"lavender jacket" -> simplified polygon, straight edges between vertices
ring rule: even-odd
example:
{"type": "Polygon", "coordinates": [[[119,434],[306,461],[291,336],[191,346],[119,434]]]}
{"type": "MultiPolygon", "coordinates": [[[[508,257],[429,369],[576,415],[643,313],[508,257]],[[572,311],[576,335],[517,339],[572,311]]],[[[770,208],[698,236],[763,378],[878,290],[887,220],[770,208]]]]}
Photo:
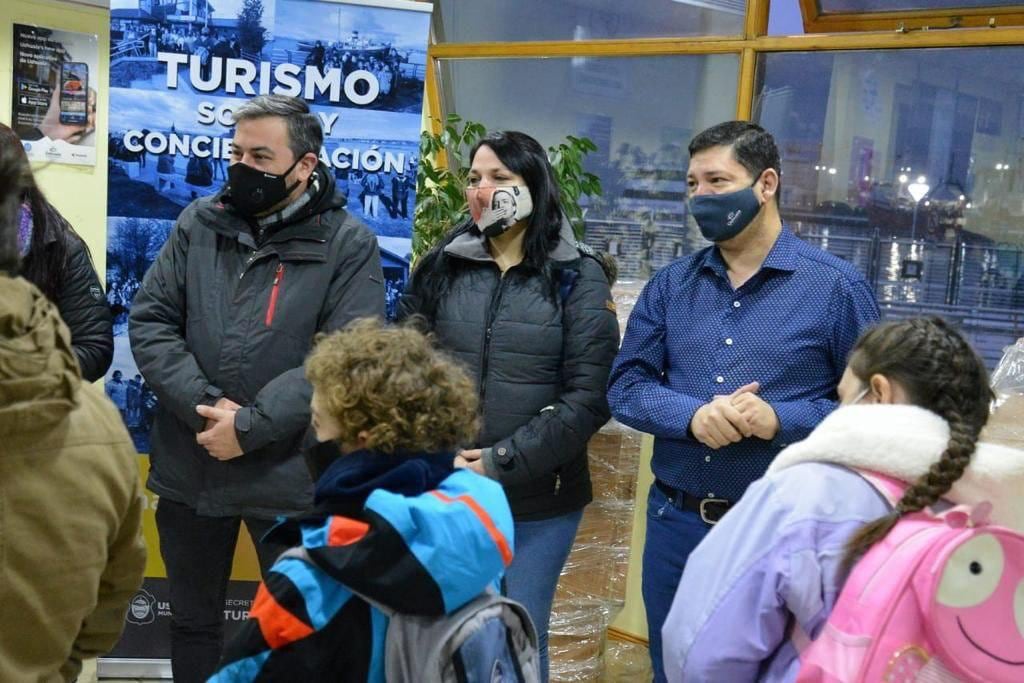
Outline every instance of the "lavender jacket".
{"type": "MultiPolygon", "coordinates": [[[[840,408],[827,417],[807,439],[781,452],[764,478],[750,486],[738,505],[718,523],[690,557],[662,632],[665,670],[669,681],[771,681],[794,681],[800,664],[791,637],[796,629],[814,639],[826,621],[843,586],[838,571],[846,541],[861,524],[886,514],[891,507],[874,486],[850,468],[855,467],[881,472],[908,482],[917,479],[940,456],[948,441],[948,425],[937,415],[913,406],[861,405],[840,408]]],[[[966,473],[946,496],[953,503],[993,502],[993,521],[1016,529],[1024,528],[1024,452],[990,444],[980,444],[966,473]]]]}

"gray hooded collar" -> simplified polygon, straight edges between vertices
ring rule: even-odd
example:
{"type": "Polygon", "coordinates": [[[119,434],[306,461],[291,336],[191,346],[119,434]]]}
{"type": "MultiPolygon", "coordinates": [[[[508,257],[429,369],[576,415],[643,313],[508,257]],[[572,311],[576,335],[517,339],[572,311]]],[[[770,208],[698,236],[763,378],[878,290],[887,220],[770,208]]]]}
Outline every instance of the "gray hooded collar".
{"type": "MultiPolygon", "coordinates": [[[[444,253],[463,259],[480,262],[495,262],[487,247],[487,239],[474,225],[464,232],[453,239],[444,249],[444,253]]],[[[571,262],[579,259],[579,252],[576,239],[570,223],[563,215],[558,242],[548,255],[553,262],[571,262]]]]}

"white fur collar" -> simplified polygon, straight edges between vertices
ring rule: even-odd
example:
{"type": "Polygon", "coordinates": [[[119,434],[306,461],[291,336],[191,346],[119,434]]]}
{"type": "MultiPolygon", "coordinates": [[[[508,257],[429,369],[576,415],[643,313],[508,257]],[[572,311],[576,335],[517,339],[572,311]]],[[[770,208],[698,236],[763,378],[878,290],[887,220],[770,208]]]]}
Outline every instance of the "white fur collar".
{"type": "MultiPolygon", "coordinates": [[[[839,408],[828,416],[804,441],[794,444],[782,451],[769,468],[768,474],[802,462],[816,461],[872,470],[906,481],[913,481],[925,473],[945,449],[949,434],[948,425],[940,416],[918,407],[903,405],[853,405],[839,408]]],[[[946,497],[953,502],[972,504],[985,500],[994,504],[993,521],[1024,532],[1024,451],[987,443],[980,443],[967,470],[946,497]]]]}

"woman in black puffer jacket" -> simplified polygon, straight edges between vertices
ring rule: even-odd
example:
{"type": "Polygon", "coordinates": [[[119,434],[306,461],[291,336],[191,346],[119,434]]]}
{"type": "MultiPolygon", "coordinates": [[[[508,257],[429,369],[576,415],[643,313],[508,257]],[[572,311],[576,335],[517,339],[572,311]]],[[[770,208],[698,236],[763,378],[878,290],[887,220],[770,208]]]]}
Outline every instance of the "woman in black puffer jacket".
{"type": "MultiPolygon", "coordinates": [[[[71,331],[73,349],[85,380],[94,381],[104,376],[113,359],[113,337],[112,316],[86,245],[72,227],[46,199],[33,180],[29,180],[29,189],[23,199],[18,239],[22,257],[20,275],[34,284],[56,305],[62,318],[71,331]]],[[[16,134],[7,126],[0,124],[0,145],[17,147],[24,156],[24,150],[16,134]]]]}
{"type": "Polygon", "coordinates": [[[483,426],[476,442],[459,452],[455,462],[502,482],[515,517],[515,557],[506,575],[507,595],[527,605],[541,639],[542,672],[547,675],[547,625],[558,577],[569,551],[585,505],[592,499],[587,456],[587,441],[610,417],[604,390],[618,344],[618,326],[606,276],[599,260],[578,246],[559,205],[559,189],[543,149],[534,139],[517,131],[492,134],[473,147],[467,199],[473,219],[457,228],[420,261],[400,305],[399,318],[420,314],[441,345],[453,355],[477,382],[483,426]]]}

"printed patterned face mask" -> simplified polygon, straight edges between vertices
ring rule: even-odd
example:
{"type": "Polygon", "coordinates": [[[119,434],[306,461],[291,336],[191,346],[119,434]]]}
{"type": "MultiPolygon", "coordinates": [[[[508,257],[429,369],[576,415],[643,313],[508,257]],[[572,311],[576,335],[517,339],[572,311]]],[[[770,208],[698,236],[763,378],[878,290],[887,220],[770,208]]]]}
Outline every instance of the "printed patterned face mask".
{"type": "Polygon", "coordinates": [[[533,212],[532,198],[527,185],[511,185],[507,186],[467,187],[466,192],[467,202],[474,222],[482,233],[489,238],[496,237],[520,221],[529,217],[533,212]]]}
{"type": "Polygon", "coordinates": [[[18,244],[20,256],[23,258],[27,255],[31,245],[33,230],[33,220],[31,208],[28,203],[22,203],[19,213],[18,244]]]}

